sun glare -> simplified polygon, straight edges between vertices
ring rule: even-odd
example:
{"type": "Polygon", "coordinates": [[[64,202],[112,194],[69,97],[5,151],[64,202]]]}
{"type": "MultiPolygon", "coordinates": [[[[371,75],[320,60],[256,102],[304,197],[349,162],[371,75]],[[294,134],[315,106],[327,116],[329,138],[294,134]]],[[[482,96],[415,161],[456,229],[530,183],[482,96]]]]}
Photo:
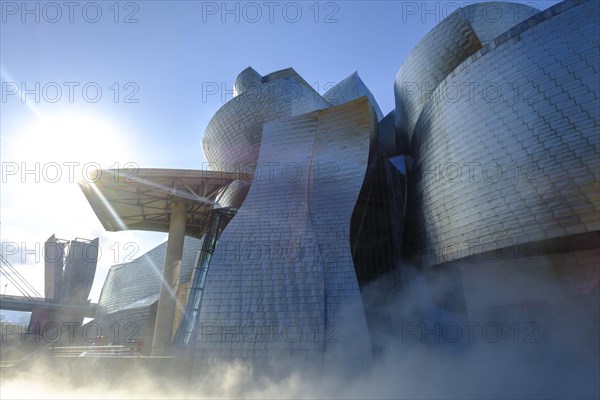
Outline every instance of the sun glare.
{"type": "Polygon", "coordinates": [[[79,189],[77,182],[95,182],[99,177],[97,169],[115,168],[119,169],[138,164],[134,157],[131,135],[114,121],[99,114],[91,114],[83,112],[65,112],[45,115],[28,121],[14,131],[16,135],[5,141],[11,144],[3,148],[3,172],[2,209],[11,211],[3,214],[3,223],[32,226],[44,227],[43,232],[28,232],[38,241],[47,238],[54,230],[59,228],[62,235],[72,234],[83,236],[90,234],[89,227],[97,226],[98,222],[79,189]]]}
{"type": "Polygon", "coordinates": [[[14,149],[16,153],[12,158],[34,162],[79,163],[74,165],[97,164],[103,168],[109,168],[118,163],[133,162],[131,148],[125,138],[125,132],[121,132],[117,126],[108,119],[98,115],[76,112],[53,114],[39,118],[26,125],[20,133],[14,149]]]}

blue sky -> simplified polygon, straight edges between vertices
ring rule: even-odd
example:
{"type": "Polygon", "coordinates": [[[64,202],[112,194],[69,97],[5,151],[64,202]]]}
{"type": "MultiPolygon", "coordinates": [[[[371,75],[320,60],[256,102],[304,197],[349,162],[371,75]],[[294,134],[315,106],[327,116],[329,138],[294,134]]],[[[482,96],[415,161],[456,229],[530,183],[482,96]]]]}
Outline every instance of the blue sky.
{"type": "MultiPolygon", "coordinates": [[[[95,162],[106,168],[131,162],[140,167],[201,169],[205,160],[199,143],[210,118],[230,97],[236,75],[250,65],[263,75],[291,66],[321,93],[356,70],[373,93],[385,115],[394,108],[393,81],[400,66],[417,42],[450,12],[474,1],[410,2],[403,1],[211,2],[202,1],[72,2],[17,2],[1,1],[0,57],[2,86],[0,120],[2,175],[0,236],[4,253],[10,255],[9,260],[43,292],[43,259],[33,254],[53,232],[62,239],[100,236],[102,254],[91,298],[96,302],[108,267],[128,256],[138,256],[166,239],[166,234],[135,232],[105,233],[74,181],[86,176],[85,166],[95,162]],[[17,92],[24,88],[27,92],[24,98],[17,92]],[[218,86],[218,94],[206,92],[218,86]],[[135,243],[135,255],[127,244],[135,243]],[[35,172],[23,175],[24,168],[35,172]]],[[[520,1],[544,10],[558,1],[520,1]]],[[[5,293],[17,293],[9,284],[5,293]]],[[[6,283],[0,279],[1,291],[6,283]]]]}

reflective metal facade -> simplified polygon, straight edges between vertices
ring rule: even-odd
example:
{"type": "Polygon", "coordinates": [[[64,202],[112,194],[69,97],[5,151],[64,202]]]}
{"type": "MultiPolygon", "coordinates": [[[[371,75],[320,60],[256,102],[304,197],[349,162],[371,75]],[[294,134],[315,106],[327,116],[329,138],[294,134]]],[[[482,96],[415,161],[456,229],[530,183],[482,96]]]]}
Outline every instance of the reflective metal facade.
{"type": "MultiPolygon", "coordinates": [[[[209,360],[234,358],[263,359],[293,356],[312,359],[335,353],[356,357],[368,357],[370,353],[366,323],[350,248],[350,224],[352,213],[367,170],[370,148],[376,137],[378,108],[369,101],[368,90],[355,73],[344,80],[334,107],[329,103],[333,98],[321,97],[292,70],[284,70],[262,77],[249,68],[236,79],[237,96],[219,110],[209,124],[203,142],[207,159],[217,167],[224,168],[247,163],[257,170],[245,200],[226,201],[240,204],[238,212],[223,232],[212,257],[202,301],[195,365],[201,365],[209,360]],[[286,87],[298,90],[293,99],[280,90],[286,87]],[[257,97],[256,93],[268,93],[267,97],[257,97]]],[[[223,195],[224,202],[235,195],[223,195]]]]}
{"type": "MultiPolygon", "coordinates": [[[[112,266],[106,278],[100,297],[94,322],[100,326],[102,332],[108,333],[106,340],[115,343],[120,343],[127,338],[134,338],[143,337],[146,343],[152,343],[152,339],[156,306],[160,291],[162,271],[167,245],[166,241],[145,254],[129,262],[112,266]]],[[[185,238],[179,282],[180,286],[187,295],[186,285],[191,279],[192,270],[201,241],[191,237],[185,238]]],[[[181,308],[185,307],[185,296],[177,296],[182,298],[181,308]]]]}
{"type": "MultiPolygon", "coordinates": [[[[236,78],[234,89],[235,97],[220,108],[211,119],[202,140],[202,145],[210,170],[254,174],[261,141],[263,123],[277,119],[290,117],[330,106],[312,87],[291,68],[275,72],[262,77],[253,69],[249,67],[236,78]]],[[[244,180],[240,180],[227,188],[216,200],[221,206],[238,208],[246,196],[250,183],[244,180]]]]}
{"type": "MultiPolygon", "coordinates": [[[[578,315],[564,320],[597,338],[598,316],[590,318],[598,303],[593,297],[598,250],[588,243],[600,233],[600,138],[600,90],[597,17],[600,12],[599,2],[569,1],[540,12],[520,4],[499,2],[475,4],[456,11],[431,31],[410,54],[395,80],[396,111],[383,118],[371,93],[355,73],[320,97],[292,68],[262,76],[248,67],[235,80],[235,97],[218,110],[210,122],[202,142],[210,170],[255,173],[254,181],[235,180],[217,196],[218,205],[239,210],[219,238],[202,286],[195,367],[215,359],[264,359],[294,356],[317,359],[329,350],[363,358],[369,354],[368,336],[358,285],[397,268],[401,251],[417,257],[426,265],[438,265],[460,260],[455,271],[470,318],[488,319],[490,308],[544,310],[559,320],[567,313],[578,315]],[[461,265],[467,256],[532,243],[551,248],[540,265],[502,255],[497,263],[461,265]],[[508,290],[472,289],[484,281],[503,281],[508,290]],[[565,298],[555,299],[555,286],[561,286],[565,298]],[[535,292],[525,283],[538,280],[535,292]],[[572,298],[583,304],[573,306],[572,298]]],[[[151,317],[160,286],[160,275],[148,264],[162,265],[165,245],[139,264],[115,266],[108,277],[99,306],[104,321],[148,321],[151,317]]],[[[198,241],[192,253],[185,249],[180,283],[189,281],[198,241]]],[[[178,300],[185,302],[185,291],[178,291],[178,300]]]]}
{"type": "Polygon", "coordinates": [[[445,77],[467,58],[475,53],[490,41],[518,23],[535,14],[539,10],[522,4],[503,2],[491,2],[467,6],[459,9],[451,14],[434,28],[417,44],[399,70],[394,85],[396,104],[396,124],[398,133],[411,139],[414,127],[431,94],[445,77]]]}
{"type": "Polygon", "coordinates": [[[360,78],[356,71],[349,76],[341,81],[324,93],[323,98],[332,105],[339,105],[363,96],[367,97],[376,111],[378,120],[383,119],[383,115],[372,93],[360,78]]]}
{"type": "Polygon", "coordinates": [[[600,83],[598,71],[597,28],[598,2],[566,2],[551,8],[520,24],[494,40],[465,60],[441,81],[418,115],[411,115],[410,120],[417,120],[412,136],[411,149],[415,159],[415,169],[412,178],[410,212],[415,218],[410,221],[408,238],[416,252],[434,257],[433,263],[452,260],[488,250],[600,230],[599,182],[600,178],[598,125],[600,120],[600,83]]]}
{"type": "Polygon", "coordinates": [[[292,69],[283,70],[260,78],[254,69],[248,68],[236,78],[236,96],[220,108],[211,119],[205,132],[202,142],[203,149],[210,166],[219,171],[246,172],[253,173],[261,141],[263,123],[329,107],[328,103],[292,69]]]}

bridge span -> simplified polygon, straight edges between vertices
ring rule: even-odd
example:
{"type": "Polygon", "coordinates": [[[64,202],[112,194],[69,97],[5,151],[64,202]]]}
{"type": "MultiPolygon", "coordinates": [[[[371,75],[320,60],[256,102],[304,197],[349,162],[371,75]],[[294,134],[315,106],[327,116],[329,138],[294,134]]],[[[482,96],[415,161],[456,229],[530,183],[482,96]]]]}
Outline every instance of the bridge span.
{"type": "Polygon", "coordinates": [[[47,299],[39,297],[33,297],[6,295],[0,295],[0,309],[5,310],[22,311],[31,312],[37,308],[42,308],[54,311],[76,311],[82,313],[84,317],[91,318],[95,316],[97,305],[96,303],[67,303],[55,300],[56,299],[47,299]]]}

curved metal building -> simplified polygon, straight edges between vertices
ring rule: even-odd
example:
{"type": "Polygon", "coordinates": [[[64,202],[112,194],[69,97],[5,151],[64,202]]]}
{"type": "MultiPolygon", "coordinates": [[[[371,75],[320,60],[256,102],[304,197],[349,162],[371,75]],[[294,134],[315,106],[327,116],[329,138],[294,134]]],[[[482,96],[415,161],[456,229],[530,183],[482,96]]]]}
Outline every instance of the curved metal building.
{"type": "Polygon", "coordinates": [[[428,102],[429,98],[443,79],[466,59],[484,47],[492,40],[515,25],[537,13],[538,10],[523,4],[503,2],[487,2],[460,8],[452,13],[429,32],[416,46],[402,65],[397,75],[394,87],[396,103],[396,125],[400,134],[411,139],[415,125],[424,107],[428,102]]]}
{"type": "MultiPolygon", "coordinates": [[[[499,313],[519,316],[520,320],[535,321],[553,332],[565,331],[570,346],[582,340],[598,352],[598,245],[600,238],[600,135],[600,85],[597,17],[600,13],[600,2],[570,1],[560,3],[521,22],[513,20],[511,12],[498,26],[482,35],[474,23],[465,21],[461,16],[470,9],[475,15],[486,3],[465,8],[438,25],[415,49],[399,72],[396,82],[396,132],[409,142],[414,164],[410,175],[409,198],[404,247],[417,265],[458,272],[464,305],[471,319],[488,321],[499,313]]],[[[511,6],[494,4],[503,9],[511,6]]]]}
{"type": "Polygon", "coordinates": [[[207,159],[216,170],[223,171],[253,173],[258,156],[264,123],[273,120],[298,115],[319,109],[327,108],[329,104],[322,99],[320,95],[291,68],[273,73],[262,77],[255,71],[249,67],[237,77],[234,91],[236,95],[233,99],[222,106],[211,119],[202,140],[202,146],[207,159]]]}
{"type": "MultiPolygon", "coordinates": [[[[99,332],[102,332],[108,342],[118,344],[135,339],[143,338],[145,343],[152,344],[156,313],[156,307],[160,294],[163,265],[167,249],[167,241],[146,253],[128,262],[114,265],[110,268],[101,292],[94,321],[99,332]]],[[[179,302],[176,313],[176,319],[179,320],[185,304],[187,292],[201,241],[193,237],[185,237],[181,265],[176,291],[179,302]]]]}
{"type": "MultiPolygon", "coordinates": [[[[249,67],[235,79],[234,98],[222,106],[211,119],[201,143],[211,172],[199,181],[202,185],[180,205],[168,211],[172,192],[162,189],[158,220],[144,218],[130,229],[154,223],[165,231],[176,211],[184,222],[199,206],[190,207],[190,200],[202,200],[201,214],[187,222],[195,229],[180,234],[207,234],[195,264],[182,270],[194,270],[186,314],[181,332],[186,346],[195,346],[193,362],[198,369],[211,360],[285,358],[291,356],[322,360],[324,354],[340,354],[362,361],[372,354],[359,286],[384,275],[409,279],[412,273],[435,276],[434,298],[448,289],[447,270],[456,281],[457,314],[485,323],[501,313],[511,321],[533,321],[554,331],[564,330],[570,339],[574,330],[597,350],[600,274],[598,268],[600,229],[600,84],[597,17],[600,12],[598,1],[567,1],[541,11],[525,5],[505,2],[480,3],[459,9],[440,23],[416,46],[398,72],[394,85],[396,109],[384,117],[372,94],[355,72],[321,96],[291,68],[263,76],[249,67]],[[222,211],[228,218],[212,226],[210,221],[222,211]]],[[[140,266],[115,266],[107,279],[98,310],[121,321],[132,309],[154,305],[160,280],[149,272],[138,274],[140,266]],[[140,285],[140,291],[125,291],[125,287],[140,285]]],[[[131,186],[129,204],[116,207],[122,215],[140,219],[138,189],[131,186]]],[[[168,324],[161,325],[167,346],[174,313],[168,311],[168,324]]],[[[103,189],[117,205],[122,191],[103,189]]],[[[97,204],[98,216],[109,215],[97,204]]],[[[178,301],[185,301],[184,290],[179,290],[178,301]]],[[[184,248],[200,248],[187,240],[184,248]]]]}
{"type": "MultiPolygon", "coordinates": [[[[364,357],[370,354],[365,318],[350,249],[350,226],[351,216],[366,172],[371,143],[375,138],[379,111],[370,94],[356,74],[351,75],[338,88],[335,108],[330,102],[334,95],[321,97],[291,68],[262,77],[248,68],[236,80],[236,97],[222,107],[211,121],[202,140],[208,162],[224,161],[225,169],[233,165],[249,165],[255,177],[244,200],[242,195],[230,203],[240,206],[238,212],[223,232],[212,256],[201,307],[196,360],[198,364],[210,359],[245,358],[279,358],[294,355],[306,358],[321,357],[325,350],[364,357]]],[[[241,185],[235,183],[227,191],[240,190],[241,185]]]]}
{"type": "MultiPolygon", "coordinates": [[[[410,224],[411,232],[408,236],[414,248],[422,254],[434,255],[436,260],[448,261],[484,251],[600,230],[600,219],[597,183],[600,178],[598,124],[600,120],[600,84],[598,72],[598,54],[594,40],[598,2],[573,3],[569,2],[560,4],[508,30],[456,65],[440,58],[437,62],[455,67],[431,81],[436,83],[427,102],[420,103],[420,96],[398,97],[395,101],[406,111],[397,128],[411,137],[410,148],[415,160],[411,190],[411,211],[416,217],[410,224]]],[[[433,31],[419,46],[425,47],[438,41],[437,34],[433,31]]],[[[410,67],[403,67],[398,79],[403,79],[410,67]]],[[[406,81],[396,80],[396,88],[406,87],[406,81]]],[[[411,56],[407,62],[409,66],[419,61],[411,56]]],[[[472,34],[464,32],[465,41],[472,34]]]]}

